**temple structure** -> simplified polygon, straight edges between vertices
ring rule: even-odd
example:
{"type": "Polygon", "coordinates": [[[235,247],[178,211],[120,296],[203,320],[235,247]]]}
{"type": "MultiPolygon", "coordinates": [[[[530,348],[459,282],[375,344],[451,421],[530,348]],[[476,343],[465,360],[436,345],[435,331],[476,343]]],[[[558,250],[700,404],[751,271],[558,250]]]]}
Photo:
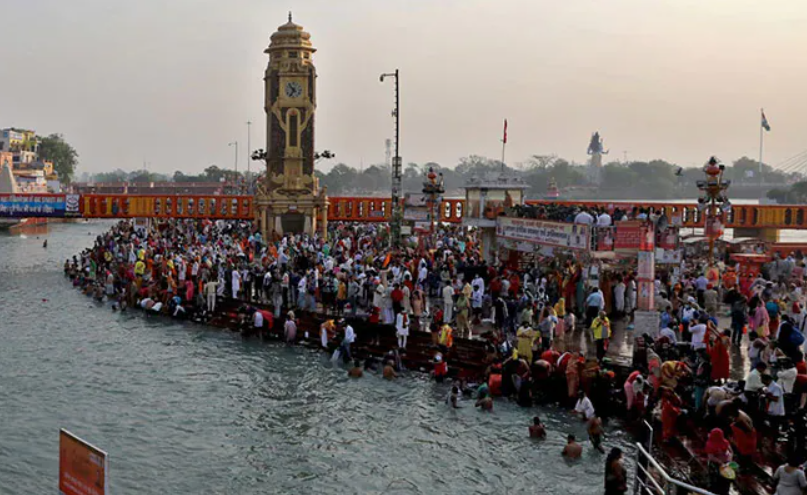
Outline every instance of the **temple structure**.
{"type": "Polygon", "coordinates": [[[589,181],[594,184],[597,185],[601,184],[603,179],[602,174],[602,155],[609,153],[604,148],[603,141],[598,132],[596,132],[592,135],[587,152],[591,157],[589,164],[589,181]]]}

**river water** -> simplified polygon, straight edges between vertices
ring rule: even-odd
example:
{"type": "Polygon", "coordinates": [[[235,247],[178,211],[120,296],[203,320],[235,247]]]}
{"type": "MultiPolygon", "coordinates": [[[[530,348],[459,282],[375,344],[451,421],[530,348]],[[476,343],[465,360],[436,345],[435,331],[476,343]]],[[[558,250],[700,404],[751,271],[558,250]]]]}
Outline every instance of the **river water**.
{"type": "MultiPolygon", "coordinates": [[[[524,409],[503,400],[496,401],[494,414],[481,413],[468,401],[457,411],[444,405],[448,385],[433,384],[423,375],[411,374],[391,384],[372,374],[353,381],[316,351],[243,340],[237,335],[193,324],[182,324],[136,312],[116,313],[73,290],[61,271],[65,259],[91,245],[93,240],[109,223],[53,224],[47,233],[0,237],[0,494],[56,493],[59,428],[67,428],[110,454],[111,491],[115,494],[249,494],[282,493],[363,494],[400,493],[506,493],[601,494],[604,456],[592,450],[586,440],[583,459],[571,464],[559,457],[567,432],[586,439],[584,426],[564,411],[542,408],[524,409]],[[538,443],[527,438],[527,428],[536,412],[548,424],[548,440],[538,443]],[[50,246],[41,248],[46,236],[50,246]]],[[[629,471],[632,465],[630,437],[613,423],[605,447],[623,446],[629,471]]]]}

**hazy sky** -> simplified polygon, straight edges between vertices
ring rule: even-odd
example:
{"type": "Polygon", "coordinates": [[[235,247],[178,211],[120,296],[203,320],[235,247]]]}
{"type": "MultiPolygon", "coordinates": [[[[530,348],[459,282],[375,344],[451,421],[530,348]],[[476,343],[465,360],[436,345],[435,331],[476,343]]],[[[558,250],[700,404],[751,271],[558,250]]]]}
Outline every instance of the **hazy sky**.
{"type": "Polygon", "coordinates": [[[759,153],[759,107],[764,107],[772,128],[765,141],[765,161],[775,164],[807,149],[807,1],[797,0],[339,0],[1,0],[4,48],[0,52],[0,127],[15,126],[62,133],[81,153],[80,172],[139,168],[146,159],[151,170],[197,172],[212,164],[231,168],[234,154],[227,142],[240,141],[239,169],[246,166],[246,120],[252,120],[252,148],[264,147],[263,75],[268,58],[262,53],[275,29],[286,21],[288,9],[312,36],[318,73],[317,150],[329,149],[350,166],[384,161],[384,140],[392,135],[393,84],[378,82],[380,72],[401,69],[402,109],[401,153],[405,162],[435,161],[452,167],[460,157],[475,153],[498,159],[503,118],[509,118],[508,164],[522,161],[534,154],[555,154],[583,162],[591,131],[600,130],[613,159],[663,158],[688,166],[699,165],[713,153],[725,160],[759,153]]]}

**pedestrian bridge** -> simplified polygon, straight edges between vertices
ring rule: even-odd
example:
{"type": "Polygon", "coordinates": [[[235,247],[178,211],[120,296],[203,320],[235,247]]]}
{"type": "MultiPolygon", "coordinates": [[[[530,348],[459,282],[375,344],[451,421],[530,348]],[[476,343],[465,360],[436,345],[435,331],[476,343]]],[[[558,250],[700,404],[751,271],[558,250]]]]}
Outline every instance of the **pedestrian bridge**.
{"type": "MultiPolygon", "coordinates": [[[[807,205],[733,205],[731,211],[721,214],[721,220],[726,228],[752,230],[807,229],[807,205]]],[[[589,208],[604,208],[611,213],[617,209],[630,211],[634,208],[643,208],[666,214],[672,224],[688,228],[703,228],[705,220],[703,213],[695,202],[690,203],[609,201],[541,200],[527,200],[526,204],[533,205],[550,204],[572,206],[583,206],[589,208]]],[[[331,197],[328,215],[329,221],[374,222],[385,222],[390,220],[391,202],[390,198],[369,197],[331,197]]],[[[445,198],[436,209],[440,222],[461,223],[465,208],[465,200],[461,198],[445,198]]],[[[487,214],[494,217],[500,213],[500,209],[491,209],[487,214]]]]}
{"type": "MultiPolygon", "coordinates": [[[[184,194],[0,194],[0,217],[67,217],[90,218],[130,218],[137,217],[233,219],[250,220],[255,218],[254,198],[248,195],[184,194]]],[[[781,229],[807,229],[807,205],[733,205],[731,211],[720,214],[725,227],[739,230],[735,235],[759,237],[768,240],[781,229]]],[[[617,201],[527,200],[528,205],[547,204],[603,208],[609,211],[642,208],[666,214],[672,224],[688,228],[703,228],[705,218],[697,203],[643,202],[617,201]]],[[[389,222],[391,215],[391,199],[383,197],[329,197],[328,220],[339,222],[389,222]]],[[[444,198],[436,208],[436,219],[441,222],[461,223],[465,210],[465,198],[444,198]]],[[[484,214],[493,219],[501,213],[501,207],[489,207],[484,214]]]]}

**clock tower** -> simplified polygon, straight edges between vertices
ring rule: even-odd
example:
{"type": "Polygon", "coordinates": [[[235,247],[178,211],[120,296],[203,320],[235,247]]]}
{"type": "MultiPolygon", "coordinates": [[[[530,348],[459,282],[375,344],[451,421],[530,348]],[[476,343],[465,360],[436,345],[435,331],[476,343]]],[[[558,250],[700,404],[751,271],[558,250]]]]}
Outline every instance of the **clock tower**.
{"type": "Polygon", "coordinates": [[[327,230],[327,201],[324,189],[320,190],[314,172],[314,127],[316,107],[316,72],[313,62],[313,55],[316,50],[310,40],[310,34],[293,22],[289,13],[289,22],[279,27],[271,37],[270,45],[265,51],[269,56],[269,61],[265,74],[265,109],[267,118],[266,177],[258,189],[256,201],[259,222],[264,235],[270,237],[287,233],[313,233],[319,230],[324,234],[327,230]]]}

